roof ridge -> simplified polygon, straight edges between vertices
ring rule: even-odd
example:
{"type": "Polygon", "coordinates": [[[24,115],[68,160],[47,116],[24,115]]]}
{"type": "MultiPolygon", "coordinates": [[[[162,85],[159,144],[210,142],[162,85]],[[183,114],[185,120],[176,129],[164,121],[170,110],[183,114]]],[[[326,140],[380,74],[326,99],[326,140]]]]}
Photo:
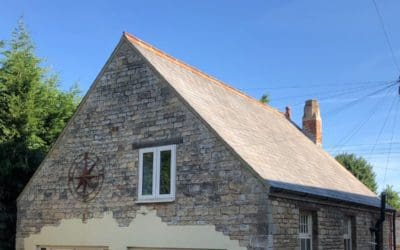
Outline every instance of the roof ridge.
{"type": "Polygon", "coordinates": [[[159,56],[172,62],[179,66],[180,66],[190,71],[195,74],[205,78],[209,80],[223,88],[239,96],[243,97],[265,109],[270,110],[280,115],[280,116],[284,116],[284,114],[278,110],[268,105],[264,104],[260,102],[254,98],[231,86],[221,81],[210,75],[205,73],[198,69],[170,55],[165,52],[142,40],[138,38],[127,32],[123,32],[123,36],[125,36],[129,41],[134,43],[154,53],[159,56]]]}

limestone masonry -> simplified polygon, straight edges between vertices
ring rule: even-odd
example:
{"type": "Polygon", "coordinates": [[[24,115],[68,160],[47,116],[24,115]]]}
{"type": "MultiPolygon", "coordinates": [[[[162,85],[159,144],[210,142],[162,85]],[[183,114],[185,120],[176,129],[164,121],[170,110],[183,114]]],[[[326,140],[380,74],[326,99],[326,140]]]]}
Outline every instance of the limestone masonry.
{"type": "MultiPolygon", "coordinates": [[[[373,235],[370,230],[379,217],[379,208],[350,201],[327,198],[274,188],[238,155],[214,130],[149,63],[123,35],[121,41],[68,125],[18,200],[17,250],[27,250],[29,236],[44,234],[43,227],[56,228],[64,221],[79,219],[84,225],[110,214],[122,231],[132,224],[144,208],[155,213],[167,227],[190,226],[211,228],[212,234],[221,233],[240,248],[255,249],[302,249],[299,233],[299,217],[301,213],[309,213],[312,219],[312,249],[344,249],[345,217],[351,218],[352,249],[372,249],[373,235]],[[138,190],[139,149],[150,145],[154,146],[176,144],[176,194],[173,202],[141,203],[137,200],[138,190]],[[68,185],[68,172],[78,157],[86,152],[97,156],[104,167],[104,181],[96,197],[92,201],[82,202],[73,196],[68,185]]],[[[391,214],[387,213],[384,244],[387,250],[392,241],[391,226],[391,214]]],[[[151,246],[151,241],[145,246],[126,245],[126,247],[141,247],[164,248],[159,245],[151,246]]],[[[164,241],[173,246],[171,240],[160,237],[160,242],[164,241]]],[[[50,246],[45,242],[38,242],[36,246],[50,246]]],[[[83,242],[78,242],[72,246],[88,246],[83,242]]],[[[193,245],[184,248],[200,248],[193,245]]]]}

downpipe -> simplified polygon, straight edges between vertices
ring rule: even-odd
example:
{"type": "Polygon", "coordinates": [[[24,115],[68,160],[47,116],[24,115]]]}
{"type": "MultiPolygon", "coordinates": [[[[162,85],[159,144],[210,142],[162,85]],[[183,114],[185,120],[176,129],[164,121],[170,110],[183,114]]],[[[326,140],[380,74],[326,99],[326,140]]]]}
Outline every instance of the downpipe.
{"type": "Polygon", "coordinates": [[[375,250],[383,250],[383,241],[384,235],[383,224],[385,220],[386,204],[386,193],[382,191],[381,198],[380,217],[376,222],[374,227],[370,229],[375,235],[375,250]]]}
{"type": "Polygon", "coordinates": [[[394,211],[393,214],[393,223],[392,221],[393,225],[393,242],[394,250],[396,250],[397,247],[396,242],[396,211],[394,211]]]}

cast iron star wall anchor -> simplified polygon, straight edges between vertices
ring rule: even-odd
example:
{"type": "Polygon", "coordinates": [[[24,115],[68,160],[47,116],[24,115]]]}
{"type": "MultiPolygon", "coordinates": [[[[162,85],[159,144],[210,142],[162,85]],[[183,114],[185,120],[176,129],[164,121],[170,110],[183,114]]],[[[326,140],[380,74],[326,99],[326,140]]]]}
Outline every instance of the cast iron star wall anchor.
{"type": "Polygon", "coordinates": [[[68,177],[68,186],[70,191],[76,199],[85,202],[92,200],[96,197],[100,190],[104,180],[104,166],[102,166],[100,159],[96,155],[86,152],[79,156],[69,170],[68,177]]]}

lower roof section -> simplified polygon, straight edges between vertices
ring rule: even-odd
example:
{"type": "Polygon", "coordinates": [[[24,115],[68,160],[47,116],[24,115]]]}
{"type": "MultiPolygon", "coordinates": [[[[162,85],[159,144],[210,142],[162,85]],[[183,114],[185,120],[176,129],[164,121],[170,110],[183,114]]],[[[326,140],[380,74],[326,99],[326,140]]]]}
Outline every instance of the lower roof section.
{"type": "MultiPolygon", "coordinates": [[[[381,200],[376,196],[369,196],[335,190],[323,188],[318,188],[310,186],[300,185],[290,183],[286,183],[277,181],[273,181],[267,180],[268,184],[271,185],[271,192],[287,192],[296,194],[304,196],[312,196],[324,200],[329,200],[338,201],[344,203],[349,203],[379,208],[381,207],[381,200]]],[[[390,206],[387,208],[391,210],[390,206]]]]}

